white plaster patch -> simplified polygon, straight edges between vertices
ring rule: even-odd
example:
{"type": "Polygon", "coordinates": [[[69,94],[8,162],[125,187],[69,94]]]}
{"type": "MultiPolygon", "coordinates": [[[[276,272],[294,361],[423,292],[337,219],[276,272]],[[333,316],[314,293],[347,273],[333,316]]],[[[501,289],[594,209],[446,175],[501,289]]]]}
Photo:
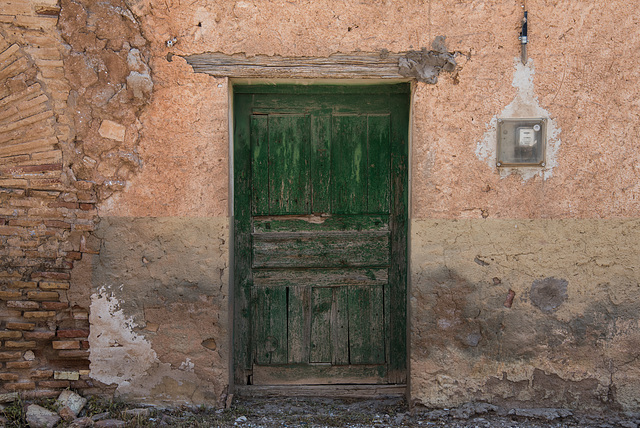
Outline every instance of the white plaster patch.
{"type": "Polygon", "coordinates": [[[535,71],[533,64],[533,59],[529,59],[526,65],[522,64],[519,58],[515,58],[515,70],[512,84],[517,90],[516,95],[511,103],[506,106],[499,115],[494,116],[487,125],[487,129],[481,141],[477,143],[476,152],[478,159],[484,161],[492,168],[496,169],[497,135],[497,118],[533,118],[538,117],[547,118],[547,133],[546,164],[544,168],[534,167],[500,168],[499,172],[502,179],[514,173],[519,174],[524,181],[536,176],[540,176],[545,180],[551,177],[554,169],[557,165],[557,153],[561,143],[559,136],[561,131],[555,120],[551,119],[549,112],[540,106],[534,88],[533,78],[535,71]]]}
{"type": "Polygon", "coordinates": [[[146,375],[148,370],[159,362],[156,352],[152,348],[151,344],[142,336],[133,331],[134,324],[132,319],[125,316],[116,298],[108,294],[103,287],[99,292],[91,296],[90,324],[91,326],[89,339],[90,345],[90,377],[106,384],[118,384],[117,392],[126,393],[133,380],[146,375]]]}
{"type": "Polygon", "coordinates": [[[180,368],[180,370],[192,372],[194,371],[195,366],[193,362],[191,362],[190,358],[186,358],[186,361],[182,362],[179,368],[180,368]]]}

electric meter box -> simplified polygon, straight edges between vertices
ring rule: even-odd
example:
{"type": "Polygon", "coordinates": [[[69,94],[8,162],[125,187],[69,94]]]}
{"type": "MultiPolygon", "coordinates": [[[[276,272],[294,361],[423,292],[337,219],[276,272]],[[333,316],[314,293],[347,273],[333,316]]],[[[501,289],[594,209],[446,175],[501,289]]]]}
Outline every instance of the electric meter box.
{"type": "Polygon", "coordinates": [[[515,167],[522,166],[545,167],[546,131],[547,118],[502,118],[498,119],[497,134],[497,152],[496,167],[515,167]]]}

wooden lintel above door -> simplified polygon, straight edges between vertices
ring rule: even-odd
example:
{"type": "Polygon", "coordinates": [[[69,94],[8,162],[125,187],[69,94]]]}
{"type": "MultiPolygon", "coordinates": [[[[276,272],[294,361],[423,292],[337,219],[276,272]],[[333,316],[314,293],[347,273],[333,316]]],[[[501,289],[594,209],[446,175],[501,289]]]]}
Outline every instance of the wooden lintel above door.
{"type": "Polygon", "coordinates": [[[405,80],[412,79],[431,84],[435,84],[441,71],[453,72],[457,66],[455,58],[459,53],[442,50],[425,50],[394,53],[384,50],[377,52],[336,53],[325,57],[291,57],[260,55],[248,57],[244,54],[227,54],[219,52],[211,52],[182,56],[195,72],[204,73],[218,77],[270,79],[304,78],[323,79],[368,79],[405,80]]]}

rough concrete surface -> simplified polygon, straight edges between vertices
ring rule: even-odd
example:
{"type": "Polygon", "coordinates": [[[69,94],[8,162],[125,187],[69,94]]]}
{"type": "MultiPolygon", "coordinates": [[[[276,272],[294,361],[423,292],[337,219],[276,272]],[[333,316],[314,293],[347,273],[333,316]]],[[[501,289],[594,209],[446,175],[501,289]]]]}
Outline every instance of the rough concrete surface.
{"type": "Polygon", "coordinates": [[[130,399],[153,402],[171,402],[216,403],[225,393],[228,381],[228,249],[228,224],[226,218],[152,218],[104,217],[95,233],[103,242],[100,254],[93,261],[93,289],[91,309],[91,377],[107,384],[118,384],[116,394],[130,399]]]}
{"type": "Polygon", "coordinates": [[[428,406],[452,406],[468,401],[483,400],[502,405],[522,405],[533,402],[536,407],[558,406],[587,409],[638,409],[640,393],[636,379],[639,373],[640,337],[638,330],[640,258],[640,223],[635,220],[420,220],[412,222],[411,332],[411,399],[428,406]],[[503,305],[510,293],[514,294],[511,308],[503,305]]]}

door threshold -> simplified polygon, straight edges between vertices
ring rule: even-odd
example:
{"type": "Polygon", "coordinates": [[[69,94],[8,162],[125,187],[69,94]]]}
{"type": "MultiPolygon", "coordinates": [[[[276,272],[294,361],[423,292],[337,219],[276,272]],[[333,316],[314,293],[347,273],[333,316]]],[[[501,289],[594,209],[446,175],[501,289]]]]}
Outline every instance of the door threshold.
{"type": "Polygon", "coordinates": [[[236,385],[234,394],[241,397],[252,398],[283,397],[305,397],[344,398],[366,398],[370,399],[379,398],[402,398],[406,396],[407,389],[407,385],[271,385],[267,386],[245,385],[236,385]]]}

